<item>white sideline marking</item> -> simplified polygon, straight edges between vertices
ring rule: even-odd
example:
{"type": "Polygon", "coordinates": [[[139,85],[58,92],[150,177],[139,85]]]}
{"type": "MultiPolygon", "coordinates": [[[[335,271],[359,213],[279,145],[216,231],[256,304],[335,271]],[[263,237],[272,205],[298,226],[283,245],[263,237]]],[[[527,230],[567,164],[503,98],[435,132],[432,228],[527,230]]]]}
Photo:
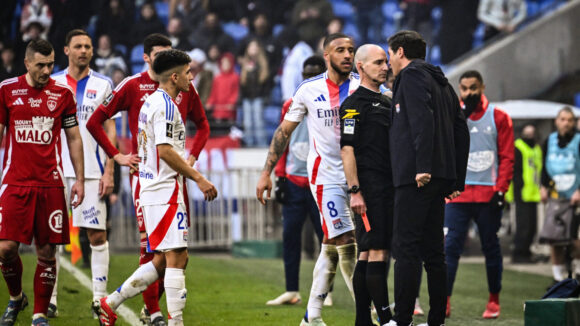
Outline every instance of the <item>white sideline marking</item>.
{"type": "MultiPolygon", "coordinates": [[[[79,282],[83,286],[90,291],[92,291],[92,282],[90,278],[86,275],[79,269],[73,265],[65,258],[62,256],[59,262],[62,268],[63,268],[73,275],[79,282]]],[[[142,325],[136,313],[130,309],[123,305],[121,305],[116,310],[117,314],[121,317],[127,322],[132,325],[142,325]]]]}

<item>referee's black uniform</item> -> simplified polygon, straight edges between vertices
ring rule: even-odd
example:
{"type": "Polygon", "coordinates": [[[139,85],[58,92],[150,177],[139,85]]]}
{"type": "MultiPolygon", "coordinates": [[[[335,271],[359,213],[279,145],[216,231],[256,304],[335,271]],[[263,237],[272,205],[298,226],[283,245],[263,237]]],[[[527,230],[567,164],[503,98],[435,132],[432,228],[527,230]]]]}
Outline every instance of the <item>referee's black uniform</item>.
{"type": "Polygon", "coordinates": [[[356,239],[359,251],[367,251],[371,249],[391,249],[393,210],[393,201],[394,191],[392,179],[388,137],[389,133],[391,100],[386,96],[368,89],[360,85],[359,88],[343,102],[340,109],[341,125],[341,146],[353,146],[359,182],[359,187],[367,207],[367,213],[369,232],[365,228],[365,223],[360,215],[355,214],[356,239]]]}

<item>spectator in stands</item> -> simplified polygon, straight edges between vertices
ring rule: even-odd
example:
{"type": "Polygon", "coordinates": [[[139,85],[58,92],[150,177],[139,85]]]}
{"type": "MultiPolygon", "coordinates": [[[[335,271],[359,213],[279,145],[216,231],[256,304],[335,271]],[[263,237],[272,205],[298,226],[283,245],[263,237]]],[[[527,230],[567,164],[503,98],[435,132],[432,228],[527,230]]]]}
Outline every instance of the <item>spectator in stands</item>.
{"type": "Polygon", "coordinates": [[[151,34],[158,33],[165,34],[165,27],[164,25],[158,16],[153,1],[147,1],[141,6],[140,11],[140,19],[132,26],[131,35],[131,40],[134,45],[141,41],[147,36],[151,34]]]}
{"type": "Polygon", "coordinates": [[[167,33],[172,43],[172,48],[184,51],[189,51],[193,49],[193,45],[189,42],[186,34],[183,28],[183,23],[181,18],[176,17],[170,18],[167,27],[167,33]]]}
{"type": "Polygon", "coordinates": [[[7,40],[11,37],[13,30],[13,24],[12,24],[14,16],[14,12],[17,4],[20,0],[2,0],[2,10],[0,10],[0,40],[7,40]]]}
{"type": "Polygon", "coordinates": [[[269,71],[268,64],[264,50],[261,45],[257,40],[252,40],[248,45],[245,54],[241,59],[240,66],[241,66],[240,81],[243,112],[244,141],[245,145],[250,147],[255,146],[265,147],[267,144],[264,127],[263,115],[264,99],[269,92],[268,83],[269,71]]]}
{"type": "MultiPolygon", "coordinates": [[[[292,25],[297,28],[298,34],[301,40],[305,41],[311,44],[315,44],[325,33],[327,25],[334,16],[333,9],[330,3],[326,0],[299,0],[296,4],[292,12],[292,25]]],[[[296,67],[298,79],[301,79],[300,74],[302,62],[296,67]]],[[[304,61],[310,54],[304,57],[302,61],[304,61]]]]}
{"type": "Polygon", "coordinates": [[[326,35],[330,35],[336,33],[342,33],[343,31],[344,26],[344,22],[342,18],[338,17],[333,17],[328,24],[326,28],[326,35]]]}
{"type": "Polygon", "coordinates": [[[15,55],[14,48],[10,45],[5,45],[1,52],[0,79],[0,81],[21,75],[23,71],[15,61],[15,55]]]}
{"type": "Polygon", "coordinates": [[[280,83],[281,83],[282,99],[285,101],[293,96],[296,89],[303,79],[301,74],[301,70],[304,62],[307,58],[314,54],[312,47],[306,41],[299,41],[290,51],[284,62],[280,83]]]}
{"type": "MultiPolygon", "coordinates": [[[[115,68],[112,73],[111,78],[115,87],[121,82],[123,81],[123,79],[127,77],[127,72],[119,68],[115,68]]],[[[117,184],[114,185],[117,186],[117,184]]]]}
{"type": "Polygon", "coordinates": [[[477,7],[478,1],[453,0],[439,1],[442,13],[441,26],[438,36],[441,53],[441,63],[447,64],[472,49],[473,35],[478,24],[477,13],[477,7]]]}
{"type": "Polygon", "coordinates": [[[233,21],[238,22],[244,18],[244,12],[243,3],[246,1],[232,0],[213,0],[209,1],[202,1],[202,3],[205,8],[207,12],[220,13],[220,20],[225,22],[229,22],[233,21]]]}
{"type": "Polygon", "coordinates": [[[217,43],[212,43],[209,47],[207,51],[207,60],[205,64],[205,69],[211,71],[213,75],[214,76],[216,76],[220,73],[219,60],[221,58],[222,52],[219,47],[217,43]]]}
{"type": "Polygon", "coordinates": [[[537,207],[541,198],[540,193],[540,187],[541,173],[543,162],[543,157],[542,150],[536,140],[536,130],[533,125],[529,124],[523,127],[521,138],[517,139],[515,143],[515,154],[513,186],[508,193],[515,200],[516,218],[516,229],[514,239],[514,249],[512,253],[512,263],[533,263],[530,247],[534,239],[537,227],[537,207]]]}
{"type": "Polygon", "coordinates": [[[130,34],[126,32],[129,31],[133,21],[133,16],[130,10],[124,6],[123,2],[119,0],[110,0],[104,2],[103,6],[98,16],[98,19],[96,25],[96,35],[99,36],[105,34],[110,36],[112,44],[122,44],[128,47],[133,43],[129,40],[130,34]]]}
{"type": "Polygon", "coordinates": [[[224,122],[229,125],[234,125],[236,118],[236,105],[238,98],[240,82],[238,74],[234,70],[234,65],[235,63],[233,54],[226,52],[219,58],[220,68],[220,73],[214,78],[210,95],[207,101],[207,110],[213,112],[212,117],[219,122],[224,122]]]}
{"type": "MultiPolygon", "coordinates": [[[[39,23],[42,27],[41,36],[43,39],[47,39],[48,32],[50,29],[52,22],[52,12],[48,4],[46,4],[44,0],[31,0],[23,6],[21,16],[21,30],[25,35],[28,34],[29,25],[33,23],[39,23]]],[[[24,41],[28,41],[33,38],[27,39],[25,37],[24,41]]]]}
{"type": "Polygon", "coordinates": [[[225,33],[220,25],[219,16],[215,13],[209,12],[206,16],[202,25],[195,31],[191,40],[198,47],[209,53],[209,46],[213,43],[217,43],[221,52],[230,52],[234,50],[234,39],[225,33]]]}
{"type": "MultiPolygon", "coordinates": [[[[182,27],[186,35],[191,35],[195,29],[204,19],[206,12],[203,6],[202,1],[182,0],[169,0],[169,18],[180,18],[182,21],[182,27]]],[[[190,43],[195,43],[190,40],[190,43]]]]}
{"type": "Polygon", "coordinates": [[[381,39],[382,33],[383,19],[381,8],[383,0],[350,0],[353,4],[354,8],[356,11],[356,23],[360,37],[360,41],[358,43],[362,44],[371,43],[379,43],[385,41],[381,39]],[[372,38],[369,38],[369,31],[372,31],[372,38]]]}
{"type": "Polygon", "coordinates": [[[200,49],[196,48],[188,53],[191,59],[190,66],[191,71],[193,78],[193,82],[202,103],[204,107],[210,94],[214,76],[213,72],[205,68],[206,59],[206,54],[200,49]]]}
{"type": "Polygon", "coordinates": [[[121,69],[124,73],[128,71],[127,65],[121,53],[116,50],[112,47],[110,36],[108,34],[104,34],[99,37],[98,42],[98,46],[95,52],[94,58],[94,62],[96,70],[100,73],[112,79],[113,73],[116,69],[121,69]]]}
{"type": "Polygon", "coordinates": [[[511,34],[516,28],[525,18],[527,14],[526,0],[482,0],[479,2],[478,15],[478,19],[486,25],[484,39],[486,41],[500,34],[511,34]]]}
{"type": "Polygon", "coordinates": [[[431,21],[431,12],[433,8],[432,0],[402,0],[400,3],[400,7],[404,13],[403,23],[404,29],[417,31],[424,37],[428,46],[432,46],[432,36],[433,27],[431,21]]]}

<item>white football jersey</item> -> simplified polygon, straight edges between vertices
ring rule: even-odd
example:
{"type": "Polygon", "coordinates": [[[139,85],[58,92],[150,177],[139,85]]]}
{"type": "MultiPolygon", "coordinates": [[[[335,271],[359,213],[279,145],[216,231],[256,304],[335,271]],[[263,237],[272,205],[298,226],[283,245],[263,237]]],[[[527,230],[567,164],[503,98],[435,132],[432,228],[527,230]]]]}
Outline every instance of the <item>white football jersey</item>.
{"type": "Polygon", "coordinates": [[[307,162],[309,179],[311,184],[342,184],[346,183],[340,151],[340,122],[339,111],[341,103],[358,88],[360,81],[358,74],[352,73],[346,81],[339,86],[329,79],[327,72],[306,80],[299,85],[294,95],[292,104],[284,118],[289,121],[300,122],[306,117],[309,135],[309,143],[310,147],[307,162]]]}
{"type": "MultiPolygon", "coordinates": [[[[90,179],[100,179],[104,172],[105,164],[107,157],[104,151],[98,144],[86,128],[86,124],[91,115],[97,108],[112,92],[113,88],[112,81],[107,77],[92,70],[90,70],[88,75],[81,80],[77,81],[68,74],[68,68],[51,76],[56,80],[71,87],[75,95],[77,102],[77,111],[76,115],[83,144],[85,178],[90,179]]],[[[75,175],[68,148],[64,129],[61,134],[63,168],[65,177],[75,177],[75,175]]]]}
{"type": "Polygon", "coordinates": [[[177,106],[168,94],[160,88],[153,93],[149,96],[144,103],[139,114],[138,129],[138,152],[141,159],[139,166],[140,200],[140,206],[180,203],[184,203],[182,177],[158,156],[157,145],[164,144],[170,144],[176,152],[185,159],[185,126],[177,106]]]}

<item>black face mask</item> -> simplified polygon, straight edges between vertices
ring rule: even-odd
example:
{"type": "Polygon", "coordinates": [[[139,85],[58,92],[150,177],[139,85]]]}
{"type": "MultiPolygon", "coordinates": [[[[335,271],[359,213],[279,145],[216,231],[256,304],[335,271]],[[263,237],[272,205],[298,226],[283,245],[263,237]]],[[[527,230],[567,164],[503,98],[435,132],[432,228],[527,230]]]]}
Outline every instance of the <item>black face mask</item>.
{"type": "Polygon", "coordinates": [[[530,147],[534,147],[536,143],[535,140],[536,139],[530,138],[522,138],[523,141],[530,147]]]}
{"type": "Polygon", "coordinates": [[[471,114],[477,107],[477,106],[481,100],[481,94],[472,94],[467,96],[467,97],[463,99],[464,105],[464,114],[467,119],[471,114]]]}

